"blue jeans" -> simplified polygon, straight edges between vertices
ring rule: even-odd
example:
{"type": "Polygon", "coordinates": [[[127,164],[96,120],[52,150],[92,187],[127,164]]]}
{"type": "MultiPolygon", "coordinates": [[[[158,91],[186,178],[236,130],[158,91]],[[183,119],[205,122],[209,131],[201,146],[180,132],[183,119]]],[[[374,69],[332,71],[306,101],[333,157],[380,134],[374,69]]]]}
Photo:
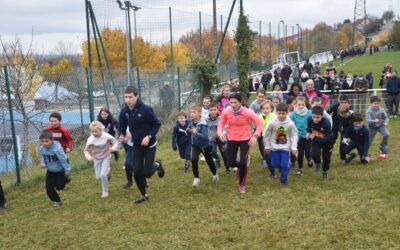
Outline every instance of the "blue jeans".
{"type": "Polygon", "coordinates": [[[273,168],[280,168],[281,170],[280,182],[283,184],[287,184],[288,175],[290,171],[291,166],[290,165],[290,151],[280,150],[278,151],[271,151],[270,157],[273,168]]]}

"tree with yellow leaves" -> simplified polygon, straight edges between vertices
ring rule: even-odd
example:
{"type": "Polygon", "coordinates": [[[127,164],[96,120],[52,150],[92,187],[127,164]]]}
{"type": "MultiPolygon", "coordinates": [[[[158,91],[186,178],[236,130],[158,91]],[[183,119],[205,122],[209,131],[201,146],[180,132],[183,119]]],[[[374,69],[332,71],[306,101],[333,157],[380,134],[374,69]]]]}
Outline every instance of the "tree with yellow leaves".
{"type": "MultiPolygon", "coordinates": [[[[191,60],[189,54],[189,52],[185,45],[181,43],[174,43],[173,46],[174,64],[176,65],[180,65],[181,68],[185,68],[190,64],[191,60]]],[[[169,43],[168,44],[164,44],[161,48],[162,52],[165,57],[165,61],[168,65],[171,61],[171,47],[169,43]]]]}

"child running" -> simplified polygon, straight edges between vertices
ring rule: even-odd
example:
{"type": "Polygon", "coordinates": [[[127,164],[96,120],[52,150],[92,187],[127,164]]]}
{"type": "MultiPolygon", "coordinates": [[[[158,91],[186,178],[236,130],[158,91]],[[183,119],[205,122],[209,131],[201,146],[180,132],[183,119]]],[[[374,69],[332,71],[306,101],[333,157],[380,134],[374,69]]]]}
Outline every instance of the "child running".
{"type": "Polygon", "coordinates": [[[63,190],[65,186],[68,177],[71,171],[71,167],[68,161],[67,156],[64,151],[59,142],[53,139],[53,133],[50,131],[44,130],[39,137],[41,145],[39,149],[40,156],[41,162],[41,168],[43,169],[47,168],[46,177],[46,191],[47,195],[52,202],[53,200],[53,207],[56,208],[62,206],[63,202],[57,192],[57,190],[63,190]]]}
{"type": "Polygon", "coordinates": [[[192,152],[191,158],[193,174],[194,176],[193,187],[198,187],[200,183],[199,170],[199,156],[201,152],[204,156],[212,174],[212,181],[215,183],[219,181],[219,177],[212,156],[212,147],[210,144],[208,136],[208,130],[206,121],[201,117],[201,105],[193,104],[190,109],[191,119],[189,125],[188,132],[191,134],[192,152]]]}
{"type": "Polygon", "coordinates": [[[381,99],[377,96],[372,96],[370,100],[372,105],[367,109],[366,120],[368,125],[369,131],[369,147],[370,147],[375,137],[376,133],[380,133],[382,136],[382,140],[379,148],[382,153],[386,155],[388,151],[387,146],[390,134],[387,128],[389,122],[389,118],[386,113],[384,108],[380,106],[381,99]]]}
{"type": "Polygon", "coordinates": [[[342,163],[342,164],[346,164],[346,156],[344,153],[344,149],[345,145],[343,142],[345,132],[353,125],[354,112],[352,111],[348,105],[340,105],[338,109],[339,118],[340,122],[340,137],[341,135],[340,142],[340,146],[339,148],[340,156],[342,163]]]}
{"type": "MultiPolygon", "coordinates": [[[[298,168],[297,175],[302,177],[303,173],[303,161],[305,155],[309,167],[312,167],[313,163],[311,157],[311,145],[310,141],[306,139],[308,120],[311,116],[311,110],[308,110],[306,103],[307,102],[306,98],[302,96],[298,96],[296,99],[296,107],[295,111],[290,114],[290,118],[294,123],[298,131],[299,138],[298,139],[298,155],[297,159],[298,163],[298,168]]],[[[292,166],[294,166],[294,161],[292,161],[292,166]]],[[[291,159],[294,160],[296,159],[291,159]]]]}
{"type": "Polygon", "coordinates": [[[316,174],[320,172],[321,160],[321,153],[322,155],[322,165],[323,171],[322,176],[324,179],[328,178],[328,172],[330,167],[332,143],[332,134],[331,125],[327,119],[323,115],[324,111],[321,107],[317,106],[312,109],[312,116],[308,120],[307,132],[306,137],[307,139],[311,140],[311,156],[316,165],[315,170],[316,174]]]}
{"type": "Polygon", "coordinates": [[[215,160],[215,162],[217,169],[219,169],[221,164],[220,162],[220,158],[217,152],[218,147],[223,160],[224,165],[228,174],[229,170],[229,169],[227,165],[226,154],[226,143],[222,143],[219,139],[217,134],[219,121],[220,121],[220,117],[218,113],[217,105],[215,103],[211,103],[209,109],[209,116],[206,120],[208,128],[208,135],[210,143],[212,147],[212,155],[215,160]]]}
{"type": "MultiPolygon", "coordinates": [[[[276,118],[269,124],[265,134],[264,142],[265,146],[265,153],[270,156],[271,160],[271,164],[273,168],[279,168],[281,171],[280,181],[282,187],[287,186],[288,182],[288,177],[290,170],[290,156],[291,152],[296,158],[298,153],[297,148],[298,136],[298,132],[294,123],[289,119],[288,114],[288,106],[283,103],[277,106],[276,111],[277,111],[276,118]]],[[[271,175],[271,179],[275,179],[275,174],[274,171],[271,175]]]]}
{"type": "MultiPolygon", "coordinates": [[[[104,132],[108,133],[109,134],[114,137],[115,137],[116,133],[116,129],[118,128],[118,122],[113,116],[110,111],[106,108],[102,108],[99,112],[98,117],[97,115],[97,120],[102,123],[105,128],[104,127],[104,132]]],[[[119,155],[118,151],[114,151],[116,152],[113,152],[115,161],[118,161],[119,157],[119,155]]]]}
{"type": "Polygon", "coordinates": [[[89,161],[94,163],[95,173],[96,179],[101,179],[102,185],[102,193],[101,197],[106,199],[109,195],[109,181],[111,168],[110,164],[111,156],[111,152],[115,152],[118,148],[118,142],[114,137],[109,134],[104,132],[104,125],[98,121],[93,121],[89,127],[92,135],[88,139],[84,151],[85,158],[89,161]]]}
{"type": "Polygon", "coordinates": [[[224,143],[227,139],[227,158],[229,167],[234,168],[236,164],[236,156],[240,147],[240,156],[239,171],[236,173],[239,178],[239,193],[246,193],[246,180],[248,169],[248,158],[251,147],[255,146],[257,139],[261,136],[262,122],[258,116],[253,111],[248,109],[242,105],[242,97],[240,93],[233,93],[229,96],[230,106],[222,112],[220,122],[218,126],[218,136],[224,143]],[[251,124],[255,124],[256,129],[252,135],[251,124]],[[224,131],[225,125],[227,132],[225,139],[224,131]]]}
{"type": "Polygon", "coordinates": [[[274,107],[274,106],[271,101],[265,101],[260,105],[261,113],[259,116],[263,123],[262,135],[258,138],[258,142],[260,153],[262,157],[261,167],[265,169],[265,168],[269,168],[271,174],[275,173],[274,172],[272,168],[269,155],[265,154],[265,148],[263,139],[264,139],[263,135],[264,135],[267,128],[271,121],[272,122],[275,118],[275,114],[273,113],[274,107]]]}
{"type": "Polygon", "coordinates": [[[218,99],[218,103],[217,105],[219,113],[221,113],[229,104],[229,97],[231,89],[232,88],[228,85],[224,85],[222,89],[222,94],[218,99]]]}
{"type": "Polygon", "coordinates": [[[356,148],[359,154],[361,163],[366,165],[369,161],[368,153],[369,143],[369,132],[367,127],[363,125],[362,120],[363,122],[363,118],[361,113],[355,113],[353,120],[353,125],[348,128],[344,135],[343,142],[346,145],[343,150],[344,155],[350,154],[350,156],[346,158],[345,163],[348,164],[356,157],[356,153],[351,153],[352,150],[356,148]]]}
{"type": "Polygon", "coordinates": [[[206,96],[203,98],[202,113],[202,117],[205,119],[207,119],[209,114],[209,109],[212,99],[210,96],[206,96]]]}
{"type": "Polygon", "coordinates": [[[173,128],[172,139],[172,147],[174,151],[179,150],[179,154],[181,159],[185,159],[184,170],[186,173],[189,169],[190,165],[191,143],[191,136],[189,132],[188,131],[189,122],[187,120],[187,114],[184,112],[179,112],[177,116],[177,121],[175,127],[173,128]]]}

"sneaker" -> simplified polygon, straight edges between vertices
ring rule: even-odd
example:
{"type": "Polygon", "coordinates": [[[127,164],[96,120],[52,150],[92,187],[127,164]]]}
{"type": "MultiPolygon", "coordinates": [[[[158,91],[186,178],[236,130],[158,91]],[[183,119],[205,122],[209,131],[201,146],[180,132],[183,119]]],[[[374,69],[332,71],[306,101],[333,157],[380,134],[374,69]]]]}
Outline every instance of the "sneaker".
{"type": "Polygon", "coordinates": [[[263,161],[262,159],[261,168],[265,169],[269,166],[267,166],[267,162],[264,160],[263,161]]]}
{"type": "Polygon", "coordinates": [[[392,115],[389,116],[390,118],[394,118],[394,116],[392,115]]]}
{"type": "Polygon", "coordinates": [[[397,114],[396,116],[395,114],[393,118],[398,118],[397,114]]]}
{"type": "Polygon", "coordinates": [[[351,154],[350,155],[350,156],[346,158],[345,163],[348,164],[357,156],[355,155],[357,154],[353,153],[351,154]]]}
{"type": "Polygon", "coordinates": [[[186,172],[188,172],[190,167],[190,161],[188,160],[185,161],[184,170],[186,172]]]}
{"type": "Polygon", "coordinates": [[[387,154],[388,151],[387,146],[380,145],[382,146],[379,147],[380,151],[384,154],[387,154]]]}
{"type": "Polygon", "coordinates": [[[128,189],[133,185],[132,182],[127,182],[124,186],[123,188],[126,189],[128,189]]]}
{"type": "Polygon", "coordinates": [[[316,164],[315,171],[315,173],[319,173],[320,171],[320,165],[318,164],[316,164]]]}
{"type": "Polygon", "coordinates": [[[203,156],[201,156],[199,160],[201,161],[205,161],[205,157],[203,156]]]}
{"type": "Polygon", "coordinates": [[[342,165],[345,165],[346,164],[346,160],[341,160],[342,165]]]}
{"type": "Polygon", "coordinates": [[[307,161],[308,167],[312,168],[314,163],[313,160],[309,160],[308,163],[307,161]]]}
{"type": "Polygon", "coordinates": [[[233,169],[233,173],[238,179],[239,177],[239,168],[238,167],[234,167],[233,169]]]}
{"type": "Polygon", "coordinates": [[[302,170],[300,169],[299,169],[296,174],[298,175],[296,176],[302,176],[303,174],[302,170]]]}
{"type": "Polygon", "coordinates": [[[54,202],[53,204],[53,208],[57,208],[62,206],[63,205],[62,201],[58,202],[54,202]]]}
{"type": "Polygon", "coordinates": [[[215,183],[217,183],[219,180],[218,172],[217,174],[212,176],[212,181],[215,183]]]}
{"type": "Polygon", "coordinates": [[[0,206],[0,210],[3,210],[7,208],[7,203],[4,203],[4,204],[0,206]]]}
{"type": "Polygon", "coordinates": [[[278,177],[274,174],[270,174],[269,179],[270,180],[272,181],[276,179],[278,177]]]}
{"type": "Polygon", "coordinates": [[[103,192],[101,196],[101,198],[107,198],[109,195],[109,193],[107,192],[103,192]]]}
{"type": "Polygon", "coordinates": [[[328,172],[327,171],[323,171],[322,176],[323,179],[327,179],[328,177],[328,172]]]}
{"type": "Polygon", "coordinates": [[[226,171],[226,176],[229,177],[232,175],[231,169],[229,168],[227,168],[226,171]]]}
{"type": "Polygon", "coordinates": [[[244,185],[240,185],[239,188],[239,193],[243,194],[246,193],[246,186],[244,185]]]}
{"type": "Polygon", "coordinates": [[[200,183],[200,179],[198,178],[194,178],[192,186],[197,188],[198,187],[200,183]]]}
{"type": "Polygon", "coordinates": [[[149,200],[149,198],[147,194],[143,196],[142,194],[138,199],[137,198],[134,202],[134,204],[138,205],[143,203],[149,200]]]}
{"type": "Polygon", "coordinates": [[[160,178],[164,177],[165,173],[163,166],[162,168],[162,164],[161,160],[157,160],[154,162],[158,164],[158,166],[156,170],[158,173],[158,175],[160,178]]]}

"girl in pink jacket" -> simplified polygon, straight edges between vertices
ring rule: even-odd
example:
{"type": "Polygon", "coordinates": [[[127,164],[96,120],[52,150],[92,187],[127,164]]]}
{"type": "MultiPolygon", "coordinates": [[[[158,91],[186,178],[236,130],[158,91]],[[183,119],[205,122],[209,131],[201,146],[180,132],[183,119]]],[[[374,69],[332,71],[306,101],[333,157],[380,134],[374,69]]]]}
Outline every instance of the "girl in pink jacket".
{"type": "Polygon", "coordinates": [[[250,151],[250,147],[254,146],[257,142],[258,137],[261,137],[262,125],[261,119],[251,110],[241,105],[242,99],[241,93],[233,93],[229,96],[230,106],[222,112],[220,121],[218,127],[218,135],[221,141],[227,141],[227,154],[228,166],[232,168],[235,167],[236,161],[236,156],[240,147],[240,156],[239,171],[235,173],[239,179],[239,193],[246,193],[246,179],[248,171],[248,158],[250,151]],[[253,133],[251,128],[251,124],[254,124],[256,128],[255,132],[253,133]],[[226,139],[224,135],[224,129],[226,125],[226,139]]]}

